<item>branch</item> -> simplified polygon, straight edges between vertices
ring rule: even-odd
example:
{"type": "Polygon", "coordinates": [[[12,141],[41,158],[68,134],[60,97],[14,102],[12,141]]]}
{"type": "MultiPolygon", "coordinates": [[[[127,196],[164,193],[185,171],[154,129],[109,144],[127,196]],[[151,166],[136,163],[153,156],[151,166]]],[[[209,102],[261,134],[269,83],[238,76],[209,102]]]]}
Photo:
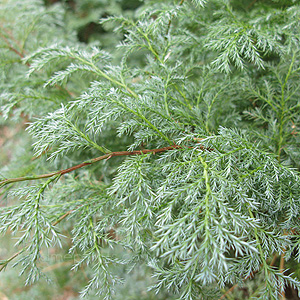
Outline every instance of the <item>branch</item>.
{"type": "MultiPolygon", "coordinates": [[[[10,262],[17,257],[26,250],[27,247],[25,247],[23,248],[14,254],[9,258],[5,260],[1,261],[0,262],[0,272],[3,271],[10,262]]],[[[59,223],[74,211],[72,210],[70,210],[60,217],[59,219],[52,223],[52,226],[56,226],[59,223]]]]}
{"type": "Polygon", "coordinates": [[[4,261],[0,261],[0,272],[4,270],[9,263],[10,262],[15,258],[25,251],[26,249],[25,247],[23,248],[19,251],[14,254],[9,258],[4,261]]]}
{"type": "Polygon", "coordinates": [[[258,0],[254,0],[247,6],[247,10],[249,10],[257,1],[258,0]]]}
{"type": "Polygon", "coordinates": [[[112,152],[90,160],[74,166],[67,169],[61,170],[54,172],[46,174],[39,175],[33,176],[28,176],[15,178],[7,179],[0,181],[0,188],[4,187],[6,185],[17,182],[33,180],[37,180],[52,177],[58,175],[63,175],[69,173],[78,169],[92,164],[105,159],[110,159],[111,157],[118,156],[140,155],[148,153],[152,153],[154,154],[167,151],[181,148],[181,147],[177,145],[172,145],[174,146],[165,147],[157,149],[141,150],[132,151],[128,151],[112,152]]]}
{"type": "MultiPolygon", "coordinates": [[[[171,24],[172,22],[170,17],[168,24],[166,33],[166,37],[169,33],[171,24]]],[[[179,4],[180,7],[183,3],[184,1],[185,0],[181,0],[179,4]]],[[[174,16],[173,14],[172,17],[174,16]]]]}
{"type": "MultiPolygon", "coordinates": [[[[13,51],[15,53],[22,59],[25,57],[26,53],[23,49],[22,52],[21,52],[13,46],[5,36],[5,35],[0,32],[0,36],[6,44],[7,45],[9,50],[13,51]]],[[[18,42],[13,36],[13,35],[5,30],[1,24],[0,23],[0,28],[8,35],[11,40],[15,42],[16,46],[17,44],[20,49],[21,47],[18,42]]],[[[66,88],[59,86],[56,84],[55,86],[56,88],[61,90],[65,90],[69,95],[70,96],[74,98],[75,96],[75,94],[70,91],[66,88]]],[[[32,65],[28,62],[24,63],[29,67],[32,65]]]]}
{"type": "MultiPolygon", "coordinates": [[[[229,294],[234,291],[235,288],[238,287],[238,284],[236,284],[234,285],[223,294],[218,300],[221,300],[225,298],[229,294]]],[[[248,279],[252,279],[255,275],[260,269],[257,270],[252,272],[251,271],[250,275],[249,275],[243,279],[243,283],[244,282],[248,279]]],[[[277,257],[277,253],[275,253],[270,264],[270,266],[273,266],[275,264],[277,257]]],[[[261,264],[260,268],[262,266],[261,264]]]]}
{"type": "MultiPolygon", "coordinates": [[[[0,32],[0,36],[6,44],[10,50],[17,54],[22,60],[24,58],[24,54],[22,53],[14,47],[11,44],[7,38],[0,32]]],[[[27,63],[26,64],[27,66],[31,66],[27,63]]]]}

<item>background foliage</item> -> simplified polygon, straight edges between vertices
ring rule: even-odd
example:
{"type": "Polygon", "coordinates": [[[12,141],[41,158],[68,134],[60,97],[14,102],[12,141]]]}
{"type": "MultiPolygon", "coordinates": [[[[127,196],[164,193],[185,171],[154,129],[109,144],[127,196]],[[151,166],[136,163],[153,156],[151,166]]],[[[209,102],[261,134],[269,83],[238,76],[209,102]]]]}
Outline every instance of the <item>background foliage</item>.
{"type": "MultiPolygon", "coordinates": [[[[0,230],[6,237],[11,234],[16,242],[12,254],[3,249],[1,266],[8,269],[8,276],[18,270],[29,287],[39,278],[52,278],[61,289],[61,297],[77,297],[79,293],[86,298],[171,299],[296,299],[299,286],[299,131],[299,30],[300,8],[297,1],[260,0],[255,1],[213,0],[150,1],[96,0],[59,1],[5,0],[0,3],[1,127],[5,140],[0,140],[3,165],[0,170],[1,204],[0,230]],[[63,283],[76,285],[67,296],[63,283]]],[[[27,295],[39,294],[44,285],[29,289],[27,295]]],[[[15,300],[25,295],[11,291],[15,300]]]]}

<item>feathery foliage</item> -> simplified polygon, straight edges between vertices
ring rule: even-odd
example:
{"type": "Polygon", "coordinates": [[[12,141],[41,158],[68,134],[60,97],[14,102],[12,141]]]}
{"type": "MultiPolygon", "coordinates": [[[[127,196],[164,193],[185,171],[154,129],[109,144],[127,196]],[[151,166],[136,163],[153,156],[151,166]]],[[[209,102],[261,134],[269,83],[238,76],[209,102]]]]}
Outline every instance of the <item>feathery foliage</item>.
{"type": "MultiPolygon", "coordinates": [[[[69,253],[77,257],[72,269],[86,268],[89,278],[81,296],[96,293],[106,299],[113,297],[114,285],[121,281],[117,269],[146,263],[157,279],[151,288],[158,293],[167,291],[179,299],[225,299],[229,286],[260,278],[255,291],[246,297],[250,299],[285,299],[285,290],[290,287],[300,290],[300,278],[294,275],[291,262],[299,263],[300,189],[299,167],[300,149],[299,129],[300,23],[300,7],[297,1],[254,1],[216,0],[146,1],[134,4],[129,12],[124,6],[126,1],[112,1],[118,5],[115,10],[104,6],[108,1],[99,1],[98,14],[102,30],[114,29],[115,33],[106,33],[111,42],[105,47],[105,39],[97,43],[95,35],[87,44],[78,41],[74,29],[95,20],[95,14],[84,20],[71,22],[62,5],[46,6],[40,1],[6,1],[0,4],[1,79],[1,111],[4,119],[29,122],[24,135],[29,135],[24,163],[19,156],[1,171],[0,186],[3,190],[0,225],[0,232],[16,234],[19,252],[1,262],[3,269],[12,261],[21,266],[29,284],[42,276],[39,266],[46,248],[64,244],[66,239],[70,239],[69,253]]],[[[89,0],[74,1],[79,12],[89,0]]]]}

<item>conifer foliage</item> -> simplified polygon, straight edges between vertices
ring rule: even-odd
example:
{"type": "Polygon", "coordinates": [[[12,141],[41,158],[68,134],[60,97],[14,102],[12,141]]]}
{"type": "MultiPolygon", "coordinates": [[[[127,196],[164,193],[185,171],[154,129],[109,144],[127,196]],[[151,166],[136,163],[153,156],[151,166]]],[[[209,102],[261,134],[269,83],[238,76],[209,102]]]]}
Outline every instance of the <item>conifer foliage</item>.
{"type": "MultiPolygon", "coordinates": [[[[43,275],[39,266],[46,248],[65,247],[69,238],[69,253],[76,256],[72,270],[87,269],[89,278],[81,294],[96,293],[107,299],[113,296],[114,286],[122,280],[116,270],[146,263],[156,279],[152,288],[158,293],[165,290],[179,299],[224,299],[236,285],[260,278],[253,295],[244,296],[253,299],[285,299],[285,290],[289,287],[300,290],[300,279],[292,272],[300,257],[300,203],[299,79],[300,75],[300,6],[296,0],[275,1],[193,0],[143,1],[128,11],[120,1],[114,1],[117,9],[106,10],[100,7],[101,27],[110,43],[95,40],[85,43],[79,41],[62,5],[45,6],[40,0],[7,0],[0,3],[1,122],[27,120],[25,151],[16,155],[9,164],[0,170],[0,184],[2,196],[0,232],[14,234],[17,239],[15,255],[0,262],[2,270],[14,263],[20,266],[29,285],[43,275]]],[[[86,0],[74,2],[84,4],[86,0]]]]}

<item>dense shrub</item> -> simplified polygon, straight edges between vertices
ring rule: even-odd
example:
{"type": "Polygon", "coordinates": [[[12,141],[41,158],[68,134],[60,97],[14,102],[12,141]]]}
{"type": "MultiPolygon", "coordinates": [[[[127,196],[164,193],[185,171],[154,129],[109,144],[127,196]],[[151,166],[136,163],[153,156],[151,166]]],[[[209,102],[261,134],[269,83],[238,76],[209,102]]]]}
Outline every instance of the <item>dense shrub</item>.
{"type": "Polygon", "coordinates": [[[23,151],[15,151],[10,162],[1,169],[2,201],[0,231],[17,236],[17,253],[1,262],[3,268],[14,262],[20,266],[30,285],[42,275],[40,265],[48,249],[62,245],[74,258],[73,270],[85,269],[89,277],[82,295],[94,292],[110,298],[115,284],[122,280],[119,270],[129,269],[146,264],[156,279],[151,288],[158,292],[167,292],[180,299],[224,299],[239,284],[256,283],[241,297],[255,299],[286,299],[285,290],[300,287],[297,271],[299,256],[299,182],[300,146],[299,142],[300,8],[297,1],[236,1],[232,0],[130,1],[72,1],[53,5],[36,0],[5,0],[0,5],[1,22],[0,35],[2,125],[12,121],[25,124],[23,151]]]}

